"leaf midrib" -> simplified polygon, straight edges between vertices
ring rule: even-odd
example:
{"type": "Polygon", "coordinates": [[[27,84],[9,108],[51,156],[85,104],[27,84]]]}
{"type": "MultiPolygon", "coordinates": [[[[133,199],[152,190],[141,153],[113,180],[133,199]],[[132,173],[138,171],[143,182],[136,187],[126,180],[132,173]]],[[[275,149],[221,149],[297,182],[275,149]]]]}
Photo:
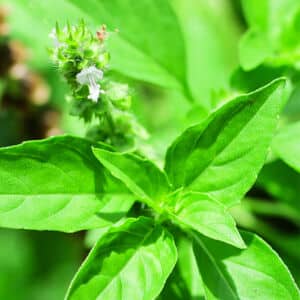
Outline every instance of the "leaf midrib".
{"type": "MultiPolygon", "coordinates": [[[[103,293],[114,281],[114,280],[120,276],[120,274],[126,267],[135,256],[136,255],[138,255],[138,251],[148,238],[153,232],[155,228],[156,227],[151,227],[151,230],[145,235],[143,237],[141,241],[141,242],[136,245],[135,250],[129,257],[125,264],[120,268],[114,277],[113,276],[106,285],[105,288],[100,291],[100,293],[103,293]]],[[[106,252],[109,247],[108,248],[104,248],[97,254],[101,253],[106,252]]],[[[130,232],[131,235],[137,236],[137,234],[135,233],[130,232]]],[[[115,249],[115,247],[110,247],[111,249],[115,249]]],[[[140,237],[142,237],[141,235],[140,237]]]]}
{"type": "MultiPolygon", "coordinates": [[[[227,144],[221,149],[216,153],[206,166],[202,169],[201,173],[192,180],[186,187],[188,188],[192,186],[197,179],[201,177],[204,172],[212,166],[217,158],[230,146],[243,131],[245,128],[253,119],[259,112],[261,108],[261,106],[259,108],[253,116],[248,120],[247,121],[242,128],[240,128],[237,132],[227,144]]],[[[247,99],[247,101],[245,101],[244,105],[240,110],[236,111],[232,117],[233,117],[240,112],[240,111],[245,109],[245,108],[252,102],[247,99]]],[[[224,131],[225,125],[227,125],[232,119],[232,118],[228,120],[227,120],[221,131],[218,136],[218,138],[223,131],[224,131]]],[[[267,98],[265,102],[262,105],[266,103],[276,90],[276,88],[267,98]]],[[[186,178],[186,168],[184,171],[184,182],[186,178]]],[[[195,147],[192,148],[194,149],[190,152],[189,157],[194,152],[195,148],[195,147]]],[[[201,137],[202,135],[206,128],[205,128],[203,132],[201,133],[201,137]]],[[[198,141],[200,137],[196,140],[198,141]]],[[[247,155],[247,154],[248,153],[244,154],[247,155]]]]}
{"type": "MultiPolygon", "coordinates": [[[[269,278],[273,281],[274,281],[281,286],[282,289],[286,291],[286,292],[290,297],[290,293],[289,291],[285,286],[285,285],[280,282],[273,277],[273,276],[263,272],[264,271],[259,270],[259,269],[248,266],[247,265],[240,262],[231,261],[229,262],[233,265],[236,265],[241,267],[248,271],[248,270],[256,272],[259,274],[265,275],[264,276],[269,278]]],[[[291,299],[293,298],[288,298],[291,299]]]]}
{"type": "MultiPolygon", "coordinates": [[[[222,271],[219,267],[217,263],[214,258],[204,244],[197,235],[192,232],[191,233],[191,234],[196,241],[207,255],[208,256],[215,267],[220,276],[223,280],[223,281],[229,289],[230,292],[234,298],[234,299],[238,300],[239,299],[228,281],[226,280],[226,276],[224,275],[222,271]]],[[[206,290],[205,288],[204,290],[206,290]]],[[[200,273],[201,275],[201,272],[200,273]]],[[[201,276],[202,278],[202,275],[201,276]]]]}

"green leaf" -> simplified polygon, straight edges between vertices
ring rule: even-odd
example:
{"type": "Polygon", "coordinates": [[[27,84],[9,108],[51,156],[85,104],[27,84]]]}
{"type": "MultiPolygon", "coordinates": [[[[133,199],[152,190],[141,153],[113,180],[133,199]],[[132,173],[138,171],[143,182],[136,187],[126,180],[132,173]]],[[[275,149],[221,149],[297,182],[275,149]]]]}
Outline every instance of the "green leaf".
{"type": "Polygon", "coordinates": [[[259,171],[263,164],[276,127],[278,115],[284,102],[283,91],[283,79],[278,79],[252,93],[240,96],[231,101],[216,111],[205,121],[186,130],[168,149],[165,168],[171,182],[175,188],[183,187],[187,190],[206,193],[216,200],[228,206],[237,203],[253,184],[259,171]]]}
{"type": "Polygon", "coordinates": [[[287,126],[281,129],[281,130],[275,137],[272,144],[272,148],[277,155],[286,163],[300,173],[300,122],[298,122],[287,126]]]}
{"type": "Polygon", "coordinates": [[[239,248],[245,248],[245,244],[240,236],[235,224],[234,220],[229,213],[224,205],[204,194],[198,193],[188,193],[175,202],[174,219],[180,224],[186,226],[199,232],[208,237],[228,243],[239,248]]]}
{"type": "Polygon", "coordinates": [[[177,252],[175,244],[172,237],[164,228],[159,225],[155,225],[152,219],[141,217],[138,219],[128,219],[126,223],[118,227],[113,228],[99,240],[79,270],[72,282],[65,300],[93,299],[102,300],[112,299],[125,300],[146,300],[155,299],[159,294],[163,287],[177,260],[177,252]]]}
{"type": "Polygon", "coordinates": [[[195,234],[194,249],[199,269],[204,283],[205,295],[205,299],[210,300],[257,299],[272,300],[280,300],[284,299],[297,300],[300,298],[300,294],[292,277],[287,268],[276,253],[263,240],[257,236],[246,232],[242,232],[242,236],[247,245],[247,249],[239,250],[228,245],[202,237],[195,234]]]}
{"type": "Polygon", "coordinates": [[[69,136],[62,136],[39,141],[26,142],[19,145],[0,149],[0,226],[4,227],[41,230],[55,230],[69,232],[106,226],[124,216],[133,203],[133,199],[124,185],[119,181],[111,177],[104,169],[94,156],[91,150],[91,143],[86,140],[69,136]]]}
{"type": "Polygon", "coordinates": [[[123,182],[133,194],[137,196],[141,201],[145,201],[147,204],[152,205],[153,201],[159,201],[164,199],[170,190],[170,188],[166,174],[158,168],[155,164],[148,160],[133,154],[124,153],[126,154],[107,151],[102,149],[93,148],[94,154],[107,170],[115,177],[123,182]]]}

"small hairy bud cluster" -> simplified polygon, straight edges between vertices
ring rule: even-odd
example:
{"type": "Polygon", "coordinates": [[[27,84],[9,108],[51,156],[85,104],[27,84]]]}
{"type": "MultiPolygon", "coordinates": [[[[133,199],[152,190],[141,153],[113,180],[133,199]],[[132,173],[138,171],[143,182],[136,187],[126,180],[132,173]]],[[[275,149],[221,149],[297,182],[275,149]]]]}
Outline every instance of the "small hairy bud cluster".
{"type": "Polygon", "coordinates": [[[133,115],[130,111],[131,105],[131,97],[130,90],[127,84],[114,81],[109,74],[109,63],[110,55],[106,48],[106,42],[108,34],[104,25],[94,34],[88,29],[83,21],[77,26],[71,26],[69,25],[62,29],[57,25],[50,34],[50,38],[53,40],[53,47],[50,51],[53,60],[69,85],[71,89],[71,114],[80,117],[87,123],[97,123],[88,132],[87,136],[94,140],[105,142],[120,148],[127,148],[135,145],[137,139],[142,138],[146,138],[147,135],[145,131],[138,123],[133,115]]]}

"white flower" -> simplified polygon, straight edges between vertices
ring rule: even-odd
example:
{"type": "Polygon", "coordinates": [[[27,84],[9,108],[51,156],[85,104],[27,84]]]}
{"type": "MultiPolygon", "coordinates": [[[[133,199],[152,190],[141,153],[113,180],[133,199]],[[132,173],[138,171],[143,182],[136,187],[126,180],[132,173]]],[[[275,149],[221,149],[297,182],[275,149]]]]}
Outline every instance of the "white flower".
{"type": "Polygon", "coordinates": [[[89,94],[88,98],[95,102],[98,100],[101,91],[100,89],[100,85],[96,83],[103,78],[103,73],[99,68],[98,70],[95,66],[91,66],[84,69],[79,73],[76,75],[76,79],[79,84],[84,85],[88,85],[89,90],[89,94]]]}

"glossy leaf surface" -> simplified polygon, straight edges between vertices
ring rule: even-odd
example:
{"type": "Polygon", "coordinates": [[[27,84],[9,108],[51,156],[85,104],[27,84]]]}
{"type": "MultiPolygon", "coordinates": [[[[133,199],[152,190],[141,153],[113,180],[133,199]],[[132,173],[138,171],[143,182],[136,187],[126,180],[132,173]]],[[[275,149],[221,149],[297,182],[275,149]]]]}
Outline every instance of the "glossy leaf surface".
{"type": "Polygon", "coordinates": [[[19,145],[0,149],[0,226],[4,227],[43,230],[56,230],[69,232],[105,226],[121,218],[129,209],[134,201],[124,185],[104,171],[102,167],[94,156],[91,149],[91,143],[84,139],[67,136],[62,136],[40,141],[25,142],[19,145]]]}
{"type": "Polygon", "coordinates": [[[229,213],[224,205],[204,194],[198,193],[188,193],[176,202],[175,209],[175,218],[179,223],[197,231],[210,238],[219,240],[239,248],[244,248],[245,244],[240,236],[235,224],[234,220],[229,213]]]}
{"type": "Polygon", "coordinates": [[[100,300],[114,299],[123,300],[138,300],[142,299],[146,300],[155,299],[162,289],[177,260],[177,251],[172,236],[164,229],[160,225],[155,225],[152,219],[142,217],[138,219],[130,219],[119,227],[113,228],[98,241],[72,281],[66,300],[72,300],[87,299],[91,300],[95,299],[100,300]]]}
{"type": "Polygon", "coordinates": [[[252,93],[240,96],[226,104],[215,112],[205,121],[188,129],[180,136],[176,140],[168,150],[166,160],[166,171],[172,184],[177,188],[182,187],[187,190],[206,193],[227,206],[237,203],[253,184],[259,171],[263,164],[277,124],[277,117],[284,103],[283,90],[283,80],[279,79],[252,93]]]}
{"type": "Polygon", "coordinates": [[[107,170],[114,176],[121,181],[141,200],[143,200],[149,204],[156,200],[161,200],[171,190],[165,173],[158,168],[155,164],[148,160],[133,154],[125,154],[107,151],[106,150],[94,148],[93,151],[95,155],[107,170]]]}
{"type": "Polygon", "coordinates": [[[198,236],[195,236],[194,249],[199,269],[204,283],[205,293],[205,299],[210,300],[256,299],[275,300],[287,299],[298,300],[300,295],[295,283],[288,270],[279,257],[262,239],[250,233],[242,232],[242,236],[247,245],[247,249],[239,250],[221,243],[198,236]]]}

